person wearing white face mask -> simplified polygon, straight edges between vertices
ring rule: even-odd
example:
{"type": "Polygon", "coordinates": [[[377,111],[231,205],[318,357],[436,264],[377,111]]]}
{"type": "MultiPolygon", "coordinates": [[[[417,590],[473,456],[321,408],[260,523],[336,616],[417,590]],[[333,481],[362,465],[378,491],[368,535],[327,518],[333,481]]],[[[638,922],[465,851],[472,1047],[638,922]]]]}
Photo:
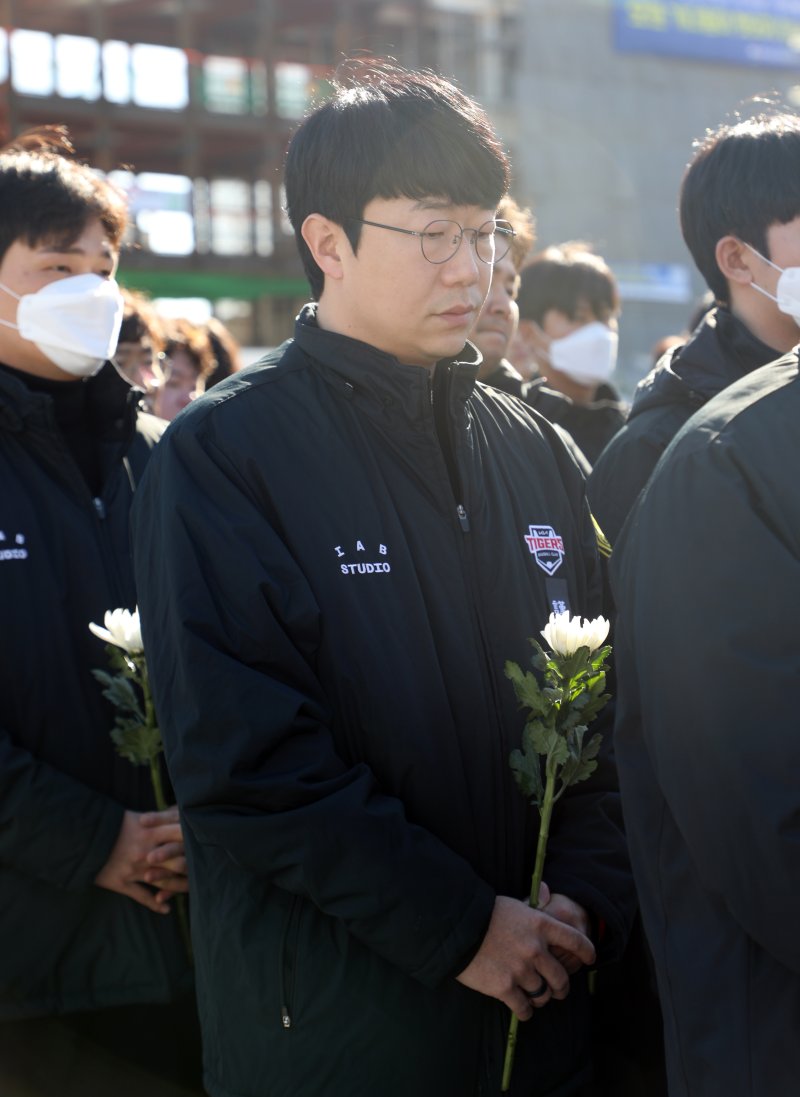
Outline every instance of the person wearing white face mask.
{"type": "Polygon", "coordinates": [[[514,365],[522,371],[539,373],[522,397],[535,406],[539,388],[544,385],[568,398],[572,402],[556,421],[570,433],[592,464],[625,420],[625,408],[611,381],[617,358],[617,318],[620,306],[616,282],[608,266],[583,243],[571,242],[544,249],[522,272],[518,301],[520,315],[519,332],[512,352],[514,365]]]}
{"type": "Polygon", "coordinates": [[[62,153],[69,152],[65,133],[33,131],[0,151],[0,611],[5,637],[0,674],[0,939],[0,1092],[45,1097],[106,1097],[123,1077],[151,1096],[199,1092],[199,1049],[190,970],[170,900],[188,887],[178,810],[155,811],[147,771],[118,757],[109,733],[115,717],[91,671],[107,666],[107,654],[87,628],[111,609],[136,605],[127,521],[133,493],[164,424],[139,410],[140,396],[111,364],[122,317],[122,300],[114,278],[127,215],[123,199],[109,183],[62,153]]]}
{"type": "Polygon", "coordinates": [[[631,506],[614,549],[610,572],[617,611],[615,662],[619,686],[614,734],[628,840],[663,1010],[670,1097],[793,1097],[800,1074],[800,889],[800,741],[797,724],[800,485],[797,474],[800,457],[800,296],[800,118],[782,112],[748,118],[705,136],[683,180],[680,207],[683,236],[718,302],[684,347],[663,360],[640,391],[643,409],[601,458],[601,503],[624,490],[631,506]]]}
{"type": "Polygon", "coordinates": [[[800,338],[800,294],[798,290],[800,244],[800,118],[779,112],[723,126],[705,136],[685,174],[680,193],[680,225],[685,242],[717,303],[702,316],[688,339],[669,350],[637,387],[627,422],[594,465],[588,488],[591,506],[607,537],[614,543],[640,491],[644,488],[662,453],[683,424],[707,401],[735,381],[794,347],[800,338]]]}

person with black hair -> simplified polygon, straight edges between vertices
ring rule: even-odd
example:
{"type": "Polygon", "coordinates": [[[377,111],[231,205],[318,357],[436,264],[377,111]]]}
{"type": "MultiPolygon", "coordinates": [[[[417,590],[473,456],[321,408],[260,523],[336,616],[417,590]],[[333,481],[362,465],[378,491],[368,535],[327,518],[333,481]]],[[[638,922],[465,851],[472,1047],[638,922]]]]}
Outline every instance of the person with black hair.
{"type": "Polygon", "coordinates": [[[508,161],[481,108],[441,77],[382,66],[362,66],[299,126],[289,147],[285,175],[287,206],[316,300],[299,315],[293,340],[199,398],[170,426],[150,465],[134,510],[135,555],[144,633],[170,769],[185,826],[193,886],[193,926],[208,1091],[215,1097],[462,1097],[498,1091],[510,1008],[523,1020],[514,1071],[512,1094],[578,1094],[591,1076],[587,968],[622,949],[633,902],[611,757],[603,752],[597,772],[556,805],[541,910],[524,902],[534,855],[537,816],[514,786],[508,759],[524,723],[503,670],[506,659],[528,659],[529,643],[555,606],[592,616],[599,607],[601,568],[581,475],[552,426],[506,395],[476,384],[478,353],[467,341],[489,287],[492,267],[509,250],[512,229],[496,215],[507,185],[508,161]]]}
{"type": "Polygon", "coordinates": [[[163,323],[150,299],[141,292],[121,287],[124,308],[119,337],[113,358],[114,363],[123,375],[134,385],[140,388],[149,397],[163,357],[164,334],[163,323]]]}
{"type": "Polygon", "coordinates": [[[527,363],[532,364],[537,375],[522,388],[521,398],[568,431],[591,464],[625,421],[626,409],[610,380],[616,365],[618,339],[616,322],[621,306],[615,277],[606,263],[583,242],[570,242],[548,248],[533,257],[522,271],[518,295],[519,330],[514,350],[520,359],[513,362],[525,371],[527,363]],[[554,404],[550,392],[557,391],[564,399],[554,404]]]}
{"type": "Polygon", "coordinates": [[[198,1090],[199,1043],[191,973],[171,900],[188,887],[178,810],[156,811],[147,771],[119,757],[110,736],[115,714],[91,671],[108,665],[104,646],[87,627],[117,605],[134,609],[135,596],[127,520],[134,490],[161,430],[157,421],[138,410],[139,396],[108,360],[114,351],[124,306],[114,279],[126,217],[125,201],[108,182],[72,158],[63,132],[28,134],[0,153],[0,611],[4,632],[0,679],[3,702],[0,738],[0,1093],[38,1097],[106,1097],[109,1092],[168,1095],[198,1090]]]}
{"type": "MultiPolygon", "coordinates": [[[[484,383],[523,399],[527,391],[533,398],[527,401],[555,426],[571,410],[571,400],[543,385],[530,386],[506,358],[517,330],[519,315],[517,301],[521,271],[534,239],[534,221],[529,210],[520,208],[514,199],[506,195],[498,208],[498,215],[512,226],[515,235],[508,253],[494,264],[490,289],[470,338],[482,356],[477,378],[484,383]]],[[[567,431],[557,426],[582,471],[587,477],[592,469],[587,459],[567,431]]]]}
{"type": "Polygon", "coordinates": [[[797,321],[782,308],[776,289],[782,268],[800,261],[800,238],[791,226],[800,213],[800,117],[777,111],[723,126],[700,140],[684,176],[680,196],[680,225],[685,242],[716,301],[716,307],[700,312],[696,328],[685,343],[670,350],[637,387],[627,422],[595,464],[588,488],[592,508],[610,542],[615,542],[634,503],[671,439],[694,413],[728,385],[794,347],[800,339],[797,321]]]}

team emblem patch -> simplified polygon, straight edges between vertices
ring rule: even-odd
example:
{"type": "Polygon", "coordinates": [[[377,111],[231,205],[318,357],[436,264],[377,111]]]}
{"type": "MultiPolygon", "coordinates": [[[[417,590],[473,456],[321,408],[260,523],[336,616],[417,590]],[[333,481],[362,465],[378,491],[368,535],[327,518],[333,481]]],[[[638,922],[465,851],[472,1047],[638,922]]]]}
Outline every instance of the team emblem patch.
{"type": "Polygon", "coordinates": [[[530,525],[529,532],[524,538],[530,552],[534,557],[536,562],[547,574],[552,576],[562,564],[565,553],[563,539],[554,530],[552,526],[546,525],[530,525]]]}

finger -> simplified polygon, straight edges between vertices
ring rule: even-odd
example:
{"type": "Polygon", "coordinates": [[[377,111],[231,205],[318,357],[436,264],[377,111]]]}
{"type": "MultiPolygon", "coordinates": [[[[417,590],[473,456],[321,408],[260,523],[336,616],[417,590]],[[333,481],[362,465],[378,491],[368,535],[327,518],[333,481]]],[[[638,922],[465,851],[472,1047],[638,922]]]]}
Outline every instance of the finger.
{"type": "Polygon", "coordinates": [[[160,863],[145,866],[146,873],[153,872],[160,874],[173,874],[181,876],[186,876],[188,872],[187,859],[183,856],[177,856],[160,863]]]}
{"type": "MultiPolygon", "coordinates": [[[[540,977],[545,979],[550,989],[552,996],[560,1000],[567,996],[570,986],[569,974],[563,965],[550,953],[544,953],[536,957],[538,972],[534,974],[534,978],[540,977]]],[[[531,978],[526,972],[526,981],[531,978]]]]}
{"type": "Polygon", "coordinates": [[[531,1001],[522,989],[518,987],[515,987],[500,999],[517,1017],[522,1022],[529,1020],[533,1016],[534,1010],[531,1001]]]}
{"type": "Polygon", "coordinates": [[[551,893],[547,884],[543,881],[542,881],[539,888],[538,899],[538,909],[543,909],[551,902],[551,893]]]}
{"type": "Polygon", "coordinates": [[[183,875],[171,874],[156,870],[152,870],[152,876],[149,872],[146,877],[146,882],[152,886],[174,893],[184,893],[189,891],[189,882],[187,877],[183,875]]]}
{"type": "Polygon", "coordinates": [[[593,944],[584,934],[567,924],[546,915],[543,917],[542,931],[550,948],[560,948],[572,954],[587,966],[594,963],[596,956],[593,944]]]}
{"type": "Polygon", "coordinates": [[[153,865],[162,864],[178,858],[185,860],[184,854],[185,848],[183,842],[165,842],[150,850],[146,858],[148,864],[153,865]]]}
{"type": "Polygon", "coordinates": [[[148,828],[145,839],[150,847],[153,848],[159,845],[170,843],[183,843],[183,837],[182,830],[179,823],[171,823],[155,827],[148,828]]]}
{"type": "Polygon", "coordinates": [[[141,905],[154,912],[164,914],[169,913],[169,908],[163,901],[159,902],[157,895],[144,886],[134,883],[130,883],[125,889],[125,894],[132,899],[141,905]]]}
{"type": "Polygon", "coordinates": [[[167,823],[179,823],[179,811],[177,807],[173,805],[164,810],[160,811],[145,812],[140,815],[139,820],[141,825],[148,828],[157,827],[167,823]]]}

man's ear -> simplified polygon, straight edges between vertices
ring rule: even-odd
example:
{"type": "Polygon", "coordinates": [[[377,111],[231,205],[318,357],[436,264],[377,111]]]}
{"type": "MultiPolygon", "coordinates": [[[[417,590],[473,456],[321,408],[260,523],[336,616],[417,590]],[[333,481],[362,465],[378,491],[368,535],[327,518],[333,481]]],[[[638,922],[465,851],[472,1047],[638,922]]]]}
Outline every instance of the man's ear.
{"type": "Polygon", "coordinates": [[[758,256],[739,239],[731,235],[727,235],[717,242],[715,250],[715,256],[718,267],[725,278],[730,282],[740,285],[750,284],[754,278],[755,267],[759,260],[758,256]]]}
{"type": "Polygon", "coordinates": [[[326,277],[337,280],[343,278],[342,255],[343,247],[352,250],[341,226],[318,213],[313,213],[306,218],[301,228],[301,234],[315,261],[326,277]]]}

